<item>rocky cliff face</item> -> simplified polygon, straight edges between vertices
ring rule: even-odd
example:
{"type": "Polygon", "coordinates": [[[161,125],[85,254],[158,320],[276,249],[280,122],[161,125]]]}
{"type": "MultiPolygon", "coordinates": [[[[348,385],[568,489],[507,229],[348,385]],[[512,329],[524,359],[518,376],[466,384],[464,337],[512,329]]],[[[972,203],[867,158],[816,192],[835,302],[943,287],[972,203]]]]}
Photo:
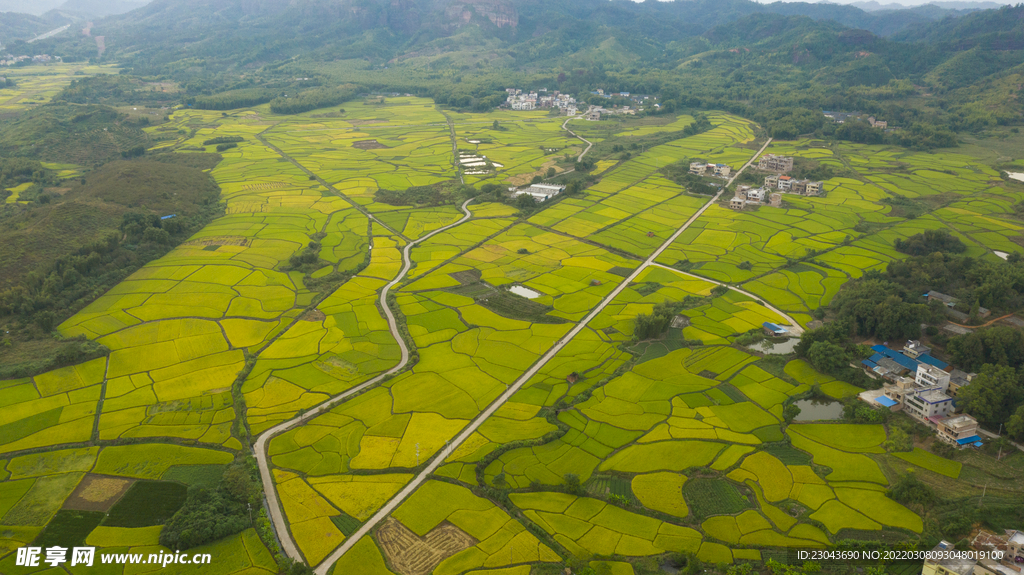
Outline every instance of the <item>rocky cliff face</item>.
{"type": "Polygon", "coordinates": [[[518,23],[518,14],[513,5],[509,2],[502,0],[454,0],[445,9],[445,20],[447,25],[457,27],[470,23],[475,17],[485,18],[498,27],[516,27],[518,23]]]}
{"type": "Polygon", "coordinates": [[[420,27],[422,20],[422,16],[420,11],[415,2],[411,0],[391,0],[387,10],[387,23],[389,28],[395,33],[408,35],[417,31],[420,27]]]}

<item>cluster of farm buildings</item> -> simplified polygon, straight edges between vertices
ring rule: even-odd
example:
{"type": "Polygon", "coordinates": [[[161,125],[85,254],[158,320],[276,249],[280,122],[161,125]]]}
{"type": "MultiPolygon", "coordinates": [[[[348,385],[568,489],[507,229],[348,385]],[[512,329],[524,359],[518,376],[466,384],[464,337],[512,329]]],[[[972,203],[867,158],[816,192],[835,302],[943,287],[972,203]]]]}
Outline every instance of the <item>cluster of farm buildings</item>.
{"type": "MultiPolygon", "coordinates": [[[[781,207],[782,193],[788,193],[809,196],[820,196],[823,190],[823,182],[797,179],[784,174],[793,169],[793,157],[765,154],[758,161],[758,169],[766,171],[772,171],[777,173],[765,177],[763,186],[759,188],[743,185],[737,186],[734,197],[730,201],[729,206],[734,209],[742,209],[748,206],[758,206],[766,204],[772,207],[781,207]]],[[[693,172],[693,163],[690,170],[693,172]]]]}
{"type": "Polygon", "coordinates": [[[910,340],[901,349],[895,350],[885,345],[876,345],[871,348],[874,354],[861,362],[861,366],[870,377],[884,381],[882,389],[861,393],[860,398],[871,405],[895,411],[902,411],[934,430],[939,440],[959,448],[982,446],[977,421],[968,414],[957,413],[957,396],[960,390],[970,384],[976,374],[963,372],[930,355],[931,349],[917,340],[910,340]]]}
{"type": "Polygon", "coordinates": [[[566,115],[574,115],[578,112],[575,98],[567,94],[563,94],[557,90],[549,94],[544,88],[538,92],[525,92],[520,89],[506,88],[507,97],[504,105],[516,111],[524,111],[549,108],[557,108],[566,115]]]}
{"type": "Polygon", "coordinates": [[[981,528],[969,543],[970,549],[984,553],[956,553],[957,546],[947,541],[940,541],[925,557],[921,575],[1018,575],[1022,572],[1021,567],[1024,562],[1024,532],[1010,529],[1004,530],[1002,534],[997,534],[981,528]]]}
{"type": "Polygon", "coordinates": [[[869,116],[865,117],[864,113],[856,112],[847,113],[843,112],[823,111],[823,115],[827,118],[838,124],[842,124],[848,121],[866,121],[872,128],[885,129],[890,129],[886,121],[877,120],[874,116],[869,116]]]}
{"type": "MultiPolygon", "coordinates": [[[[637,108],[627,105],[608,108],[602,106],[594,105],[579,106],[575,98],[559,91],[549,92],[543,88],[537,91],[526,91],[515,88],[506,88],[507,97],[505,102],[500,106],[515,111],[528,111],[538,109],[558,109],[562,115],[573,116],[580,114],[588,120],[600,120],[602,115],[634,115],[643,108],[637,108]]],[[[603,90],[598,90],[593,93],[604,97],[619,96],[630,97],[628,92],[604,95],[603,90]]],[[[643,96],[644,100],[649,97],[643,96]]]]}
{"type": "Polygon", "coordinates": [[[51,56],[47,54],[43,54],[31,56],[25,55],[15,56],[9,53],[0,58],[0,66],[13,66],[19,63],[31,61],[33,63],[39,63],[62,62],[61,56],[51,56]]]}

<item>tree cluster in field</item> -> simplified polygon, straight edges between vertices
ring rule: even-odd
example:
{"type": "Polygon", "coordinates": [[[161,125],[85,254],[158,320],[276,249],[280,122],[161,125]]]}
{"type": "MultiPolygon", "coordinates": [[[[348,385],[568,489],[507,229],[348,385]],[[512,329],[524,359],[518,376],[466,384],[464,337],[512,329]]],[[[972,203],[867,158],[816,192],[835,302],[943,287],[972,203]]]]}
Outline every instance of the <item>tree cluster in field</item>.
{"type": "MultiPolygon", "coordinates": [[[[691,308],[705,303],[707,298],[692,296],[687,296],[683,301],[675,302],[666,301],[656,304],[650,314],[638,314],[634,319],[634,340],[640,341],[657,338],[667,330],[671,323],[673,318],[684,309],[691,308]]],[[[726,293],[729,289],[719,286],[712,290],[711,298],[718,297],[726,293]]],[[[701,340],[683,340],[683,345],[701,345],[701,340]]]]}
{"type": "Polygon", "coordinates": [[[166,102],[178,99],[176,93],[157,90],[155,86],[146,87],[140,79],[124,74],[100,74],[95,76],[74,79],[52,99],[56,102],[67,102],[77,104],[95,104],[118,105],[125,104],[132,105],[137,104],[158,106],[166,102]]]}
{"type": "Polygon", "coordinates": [[[348,101],[354,98],[357,92],[357,87],[351,84],[345,84],[332,88],[319,88],[303,91],[292,97],[279,97],[270,102],[270,111],[276,114],[296,114],[320,108],[332,107],[348,101]]]}
{"type": "Polygon", "coordinates": [[[461,183],[455,180],[451,180],[434,184],[419,186],[413,186],[404,190],[379,189],[375,194],[375,201],[396,206],[415,206],[422,207],[455,204],[482,193],[471,185],[461,183]]]}
{"type": "Polygon", "coordinates": [[[899,251],[914,256],[923,256],[938,252],[949,254],[959,254],[965,251],[966,247],[961,240],[944,230],[928,230],[905,239],[897,238],[894,242],[894,247],[899,251]]]}
{"type": "Polygon", "coordinates": [[[672,181],[686,188],[687,192],[703,195],[708,195],[713,196],[719,192],[721,188],[708,184],[706,180],[699,176],[689,173],[689,163],[697,160],[685,159],[668,165],[658,170],[664,175],[672,181]]]}
{"type": "Polygon", "coordinates": [[[127,159],[135,158],[143,156],[146,152],[146,147],[142,145],[138,145],[130,148],[126,150],[120,152],[121,157],[127,159]]]}
{"type": "Polygon", "coordinates": [[[54,172],[45,168],[37,161],[24,158],[0,158],[0,210],[4,209],[3,201],[12,194],[7,188],[12,188],[24,183],[33,184],[19,193],[19,201],[40,201],[45,203],[50,201],[50,196],[44,193],[44,186],[50,186],[58,184],[59,180],[54,172]]]}
{"type": "Polygon", "coordinates": [[[159,543],[167,548],[184,551],[242,531],[253,525],[250,516],[252,508],[259,508],[262,496],[262,490],[255,459],[250,457],[230,464],[226,469],[218,485],[213,488],[191,486],[184,504],[167,523],[160,532],[159,543]]]}
{"type": "Polygon", "coordinates": [[[910,219],[914,219],[924,214],[929,210],[929,206],[922,200],[909,198],[896,194],[880,199],[881,203],[891,206],[889,216],[910,219]]]}
{"type": "Polygon", "coordinates": [[[303,248],[298,251],[289,258],[287,267],[285,266],[287,271],[297,271],[308,275],[330,263],[320,258],[320,253],[322,249],[322,245],[318,239],[314,239],[303,248]]]}
{"type": "Polygon", "coordinates": [[[850,367],[851,360],[857,361],[870,355],[870,349],[864,346],[854,344],[851,340],[849,322],[844,319],[836,319],[817,329],[805,331],[794,350],[797,356],[807,359],[818,371],[867,389],[876,388],[879,384],[864,374],[862,370],[850,367]]]}
{"type": "Polygon", "coordinates": [[[693,114],[694,121],[683,129],[683,134],[686,136],[691,136],[706,132],[714,127],[710,121],[704,113],[698,112],[693,114]]]}
{"type": "Polygon", "coordinates": [[[945,320],[945,305],[938,301],[927,303],[923,294],[934,290],[957,298],[957,309],[977,320],[980,307],[988,308],[993,314],[1024,308],[1024,263],[1014,257],[1009,261],[995,261],[955,255],[965,248],[958,239],[944,232],[931,232],[916,235],[897,243],[897,248],[908,253],[926,253],[890,263],[885,272],[871,270],[858,279],[847,283],[830,304],[830,310],[839,319],[845,321],[853,336],[866,337],[875,336],[882,340],[916,339],[921,336],[920,323],[939,323],[945,320]],[[943,247],[955,253],[945,253],[930,250],[943,247]]]}
{"type": "Polygon", "coordinates": [[[263,88],[252,87],[225,91],[217,94],[188,96],[182,101],[187,105],[196,109],[211,110],[231,110],[260,105],[272,100],[279,95],[279,91],[263,88]]]}

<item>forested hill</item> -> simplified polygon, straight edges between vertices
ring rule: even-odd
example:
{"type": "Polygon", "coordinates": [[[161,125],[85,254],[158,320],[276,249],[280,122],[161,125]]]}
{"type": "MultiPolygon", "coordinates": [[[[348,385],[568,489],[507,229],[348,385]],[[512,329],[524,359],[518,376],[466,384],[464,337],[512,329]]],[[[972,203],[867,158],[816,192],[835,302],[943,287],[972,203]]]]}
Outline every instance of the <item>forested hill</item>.
{"type": "MultiPolygon", "coordinates": [[[[807,133],[820,127],[822,109],[863,110],[907,129],[895,143],[928,147],[953,144],[953,132],[1024,121],[1020,86],[1024,81],[1024,5],[968,13],[948,11],[942,20],[926,21],[944,9],[867,12],[851,6],[794,2],[763,5],[749,0],[677,0],[673,2],[614,0],[156,0],[140,9],[95,21],[91,34],[106,36],[106,51],[100,61],[116,62],[136,76],[177,80],[183,87],[183,103],[215,109],[254,105],[297,94],[303,105],[276,106],[277,110],[330,105],[345,98],[330,91],[343,84],[345,93],[372,90],[410,92],[434,98],[439,104],[484,111],[504,100],[507,86],[550,87],[577,94],[597,89],[663,95],[669,109],[678,106],[724,109],[756,118],[778,134],[807,133]]],[[[97,57],[93,39],[74,35],[35,43],[33,49],[73,58],[97,57]]],[[[879,134],[845,134],[856,141],[877,141],[879,134]]]]}
{"type": "Polygon", "coordinates": [[[105,35],[112,50],[155,52],[178,52],[186,48],[196,56],[213,56],[259,45],[284,51],[315,48],[327,43],[345,46],[367,44],[364,55],[396,56],[395,48],[421,45],[449,35],[470,23],[488,25],[500,40],[517,43],[557,30],[567,37],[583,36],[602,26],[620,29],[638,37],[663,42],[699,35],[711,28],[759,12],[833,21],[850,28],[863,29],[884,37],[913,26],[921,26],[945,17],[966,12],[933,7],[871,13],[852,6],[822,3],[786,2],[763,4],[749,0],[693,0],[669,2],[617,0],[211,0],[157,0],[137,10],[97,22],[94,34],[105,35]]]}

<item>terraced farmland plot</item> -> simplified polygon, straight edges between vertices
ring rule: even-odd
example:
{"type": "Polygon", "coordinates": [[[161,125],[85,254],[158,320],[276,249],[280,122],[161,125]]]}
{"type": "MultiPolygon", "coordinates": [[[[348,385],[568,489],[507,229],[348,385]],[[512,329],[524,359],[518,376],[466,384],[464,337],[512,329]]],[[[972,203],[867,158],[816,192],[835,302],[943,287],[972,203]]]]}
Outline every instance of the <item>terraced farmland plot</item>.
{"type": "MultiPolygon", "coordinates": [[[[552,215],[542,212],[530,219],[531,223],[546,226],[577,237],[585,237],[602,232],[644,210],[668,201],[684,192],[679,186],[657,174],[658,168],[688,158],[704,157],[717,162],[734,164],[736,169],[750,158],[753,151],[731,147],[752,140],[753,136],[748,123],[727,115],[710,115],[709,118],[716,127],[704,133],[654,147],[624,162],[601,178],[601,182],[588,188],[586,198],[571,198],[561,201],[561,221],[554,221],[552,215]]],[[[634,236],[625,230],[603,236],[608,246],[643,255],[659,245],[679,224],[667,228],[656,224],[657,218],[649,218],[642,223],[635,221],[633,225],[657,226],[657,231],[649,229],[642,232],[645,237],[649,231],[661,232],[661,240],[636,246],[636,239],[623,241],[634,236]]],[[[704,201],[688,198],[668,211],[693,209],[679,223],[686,220],[704,201]]]]}
{"type": "MultiPolygon", "coordinates": [[[[457,206],[411,207],[376,203],[374,193],[458,178],[446,116],[425,99],[403,97],[347,101],[344,109],[274,117],[265,105],[229,114],[178,110],[167,127],[185,132],[160,144],[184,152],[222,134],[244,138],[212,172],[222,188],[226,214],[180,247],[132,276],[61,326],[62,333],[96,338],[113,351],[107,358],[1,384],[0,526],[5,550],[31,542],[68,500],[78,506],[92,490],[143,481],[201,484],[214,478],[243,446],[241,428],[257,434],[306,412],[307,419],[267,441],[267,460],[284,519],[278,528],[302,560],[334,573],[524,573],[534,564],[577,557],[625,573],[625,559],[689,550],[708,562],[760,559],[760,548],[827,546],[850,529],[922,532],[921,518],[883,495],[888,481],[877,461],[886,437],[882,426],[783,424],[782,405],[815,386],[838,398],[856,392],[795,360],[783,370],[736,345],[736,338],[769,322],[788,323],[759,299],[806,323],[849,279],[901,257],[892,242],[927,229],[953,229],[980,256],[1019,232],[1009,217],[1017,198],[988,184],[991,170],[948,154],[910,154],[896,149],[801,141],[774,144],[769,150],[854,168],[859,177],[832,178],[823,198],[787,197],[786,208],[739,212],[712,205],[657,261],[689,269],[692,276],[659,266],[648,267],[484,422],[371,531],[366,523],[415,479],[426,465],[609,294],[707,200],[685,194],[657,171],[670,162],[699,157],[740,167],[752,154],[753,124],[725,114],[712,114],[713,129],[603,166],[602,180],[580,196],[564,198],[522,220],[508,204],[471,203],[472,217],[409,248],[410,271],[389,291],[388,304],[413,355],[408,367],[364,389],[361,385],[398,365],[403,356],[380,305],[381,289],[403,273],[406,246],[463,217],[457,206]],[[881,200],[898,188],[918,194],[931,181],[953,200],[943,209],[911,220],[896,218],[881,200]],[[663,302],[684,302],[679,327],[652,341],[632,342],[635,318],[663,302]],[[311,241],[318,241],[322,263],[311,278],[341,278],[330,293],[314,294],[288,260],[311,241]],[[512,510],[472,494],[472,487],[511,489],[512,510]],[[335,564],[336,550],[363,528],[369,531],[335,564]],[[552,491],[579,480],[589,498],[552,491]],[[703,278],[737,284],[756,297],[721,289],[703,278]],[[359,386],[328,409],[319,404],[359,386]],[[96,447],[67,447],[94,440],[96,447]]],[[[544,112],[450,113],[457,147],[496,162],[496,174],[467,176],[467,182],[514,182],[583,147],[544,112]]],[[[154,544],[152,527],[102,526],[88,536],[101,543],[119,537],[140,548],[154,544]]],[[[216,544],[247,551],[252,573],[273,568],[244,533],[216,544]]],[[[906,462],[955,477],[955,467],[912,452],[906,462]]],[[[663,129],[686,125],[682,116],[663,129]]]]}
{"type": "MultiPolygon", "coordinates": [[[[557,173],[564,169],[554,164],[566,154],[577,157],[586,145],[561,129],[562,118],[547,118],[545,114],[512,114],[508,119],[500,119],[500,130],[493,130],[492,123],[499,115],[484,114],[451,114],[456,135],[456,144],[459,150],[484,158],[494,165],[497,180],[513,185],[528,184],[534,175],[546,176],[547,167],[555,167],[557,173]]],[[[488,180],[493,176],[466,174],[467,184],[488,180]]],[[[466,172],[474,171],[471,167],[466,172]]]]}
{"type": "Polygon", "coordinates": [[[39,65],[25,66],[7,66],[3,75],[14,82],[14,86],[10,87],[0,88],[0,111],[7,112],[21,111],[31,107],[49,103],[51,99],[74,80],[92,76],[118,73],[119,69],[110,65],[85,65],[81,63],[53,63],[43,66],[39,65]]]}

